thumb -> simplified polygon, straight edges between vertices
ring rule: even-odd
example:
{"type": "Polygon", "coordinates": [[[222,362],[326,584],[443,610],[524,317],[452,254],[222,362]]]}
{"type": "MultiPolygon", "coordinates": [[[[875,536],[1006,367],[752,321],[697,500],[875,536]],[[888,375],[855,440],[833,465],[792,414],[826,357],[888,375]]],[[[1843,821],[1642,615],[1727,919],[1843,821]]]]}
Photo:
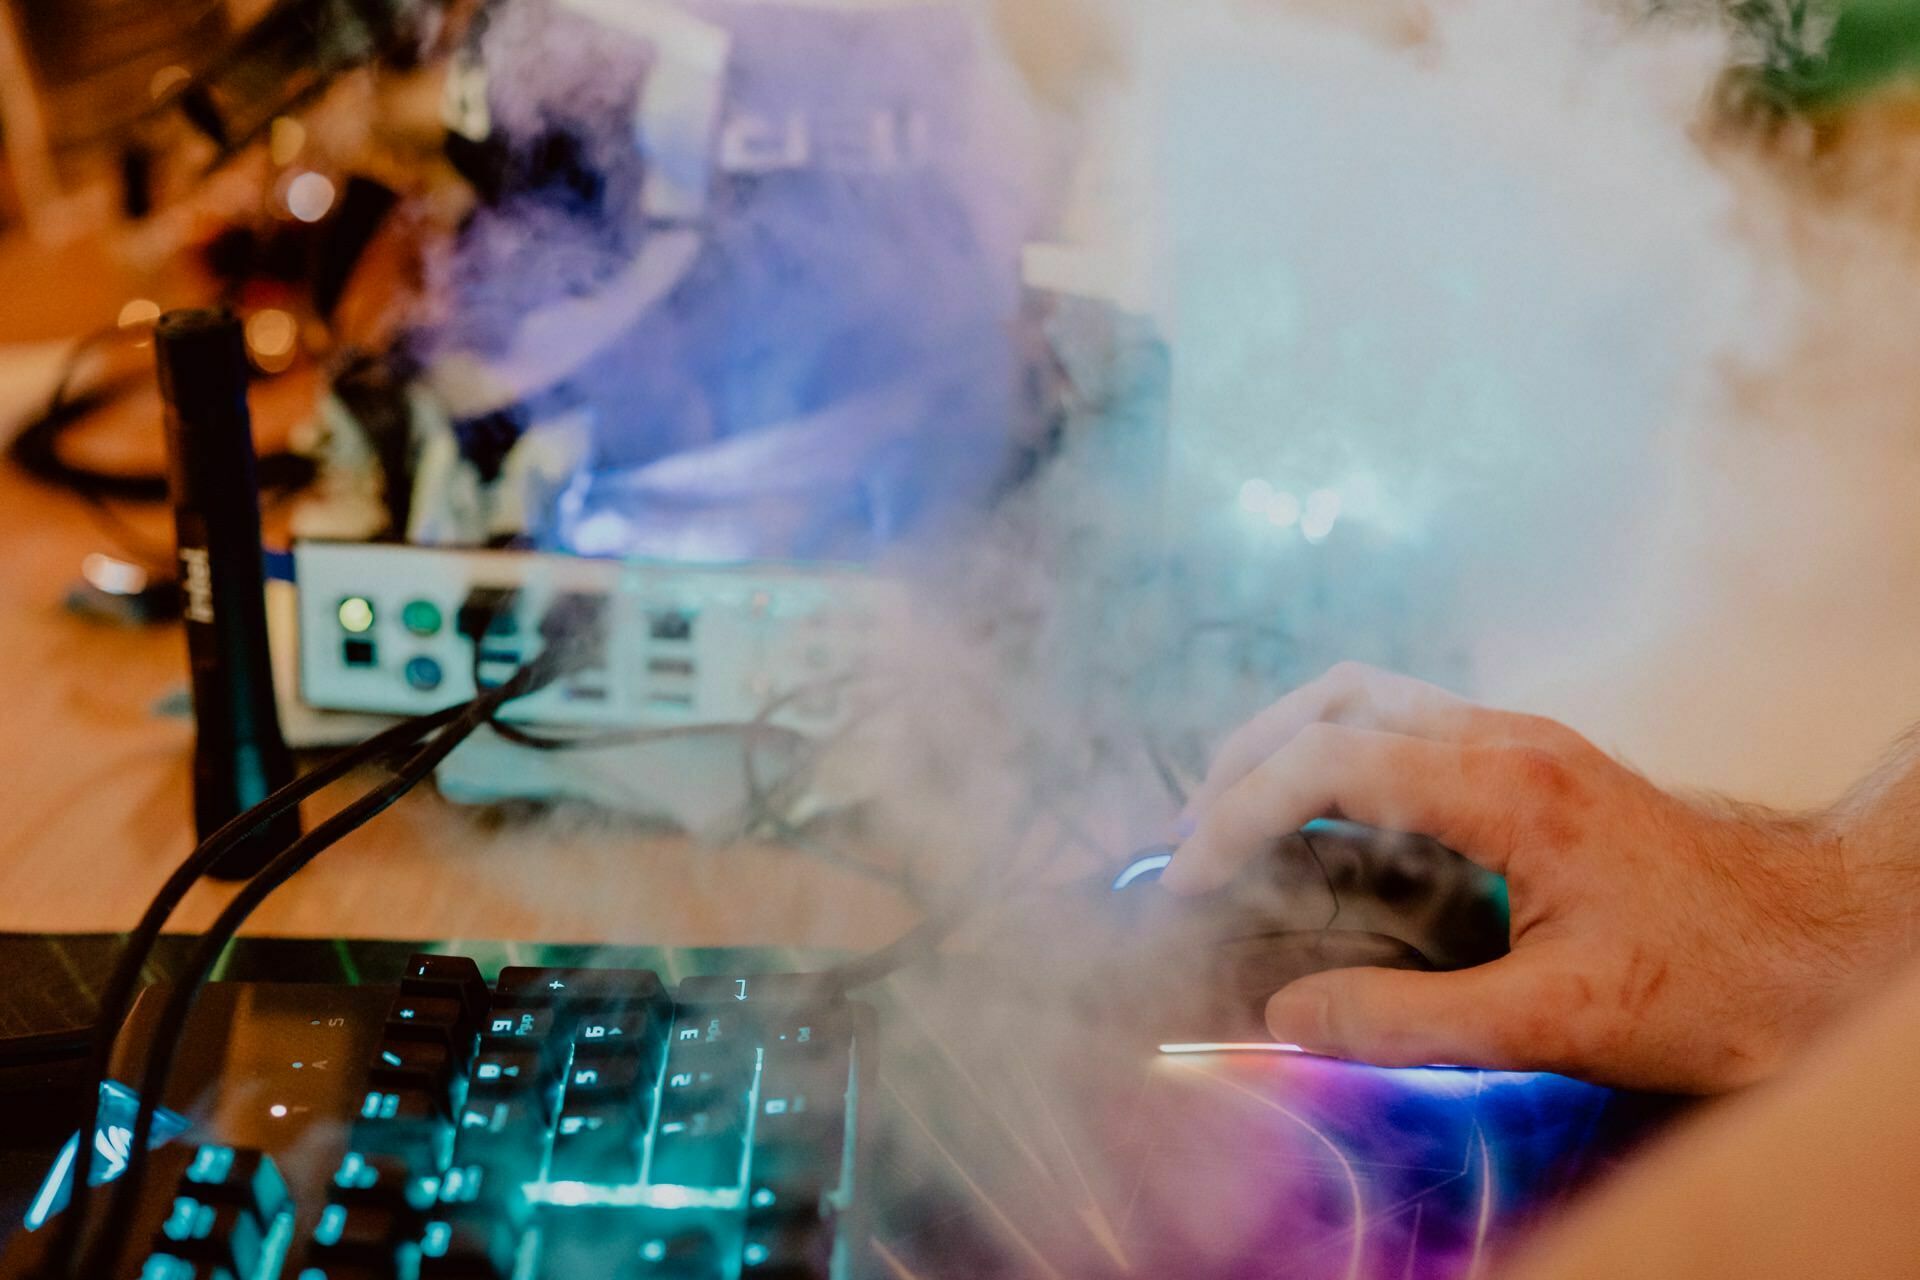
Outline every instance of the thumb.
{"type": "Polygon", "coordinates": [[[1524,963],[1516,969],[1510,956],[1477,968],[1444,973],[1368,968],[1331,970],[1294,981],[1271,998],[1266,1009],[1268,1028],[1277,1040],[1314,1053],[1387,1067],[1447,1065],[1523,1070],[1538,1068],[1537,1046],[1529,1046],[1515,1028],[1537,1018],[1527,994],[1530,987],[1524,963]]]}

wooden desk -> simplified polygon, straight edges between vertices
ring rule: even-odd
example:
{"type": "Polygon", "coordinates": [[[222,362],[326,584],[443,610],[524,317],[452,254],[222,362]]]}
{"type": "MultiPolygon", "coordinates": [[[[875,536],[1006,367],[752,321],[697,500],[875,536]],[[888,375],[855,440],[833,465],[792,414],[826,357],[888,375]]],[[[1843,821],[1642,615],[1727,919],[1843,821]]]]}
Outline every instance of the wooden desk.
{"type": "MultiPolygon", "coordinates": [[[[186,681],[183,640],[177,627],[125,630],[80,620],[61,604],[85,554],[112,545],[83,502],[33,485],[10,466],[0,466],[0,931],[118,930],[128,927],[193,844],[189,803],[190,722],[156,709],[186,681]]],[[[423,789],[330,852],[276,895],[255,917],[252,932],[304,936],[481,938],[674,945],[770,945],[863,948],[886,942],[918,917],[910,905],[874,881],[791,851],[770,848],[702,849],[684,840],[642,836],[612,821],[566,835],[538,826],[504,826],[482,813],[457,809],[423,789]]],[[[169,297],[94,254],[47,255],[16,242],[0,245],[0,343],[56,338],[98,328],[131,296],[169,297]]],[[[75,445],[156,458],[157,404],[137,396],[75,445]]],[[[254,410],[265,431],[283,430],[304,412],[312,390],[291,377],[260,388],[254,410]]],[[[202,885],[176,918],[177,928],[204,925],[233,890],[202,885]]],[[[167,525],[162,512],[134,517],[153,542],[164,545],[167,525]]]]}

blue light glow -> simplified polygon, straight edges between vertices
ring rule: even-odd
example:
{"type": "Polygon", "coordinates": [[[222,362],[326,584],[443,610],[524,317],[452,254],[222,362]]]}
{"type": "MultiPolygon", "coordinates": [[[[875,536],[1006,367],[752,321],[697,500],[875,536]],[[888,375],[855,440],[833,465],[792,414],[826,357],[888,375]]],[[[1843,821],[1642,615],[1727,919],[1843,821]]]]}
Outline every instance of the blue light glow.
{"type": "Polygon", "coordinates": [[[1122,890],[1148,876],[1156,879],[1170,864],[1174,856],[1172,851],[1160,851],[1139,857],[1119,874],[1111,886],[1114,891],[1122,890]]]}
{"type": "Polygon", "coordinates": [[[598,1184],[576,1181],[525,1184],[524,1191],[530,1203],[564,1207],[606,1207],[666,1209],[737,1209],[744,1199],[739,1188],[699,1188],[676,1185],[598,1184]]]}
{"type": "MultiPolygon", "coordinates": [[[[133,1122],[138,1109],[138,1099],[133,1090],[109,1080],[101,1084],[99,1126],[94,1138],[96,1156],[89,1180],[92,1185],[101,1185],[118,1178],[125,1168],[130,1154],[133,1122]]],[[[23,1222],[29,1231],[38,1229],[65,1207],[70,1196],[73,1168],[78,1156],[78,1133],[65,1142],[31,1204],[23,1222]]],[[[187,1120],[171,1110],[160,1108],[155,1111],[150,1149],[162,1147],[187,1129],[187,1120]]]]}

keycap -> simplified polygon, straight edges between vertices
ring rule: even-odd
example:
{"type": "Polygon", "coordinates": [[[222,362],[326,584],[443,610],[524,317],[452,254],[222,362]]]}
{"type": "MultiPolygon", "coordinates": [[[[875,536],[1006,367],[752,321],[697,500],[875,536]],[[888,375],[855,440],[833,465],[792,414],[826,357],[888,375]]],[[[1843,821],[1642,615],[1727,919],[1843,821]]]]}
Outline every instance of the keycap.
{"type": "Polygon", "coordinates": [[[576,1098],[602,1098],[612,1096],[628,1096],[651,1085],[653,1074],[651,1069],[631,1055],[606,1055],[595,1057],[576,1057],[565,1075],[565,1098],[570,1102],[576,1098]]]}
{"type": "Polygon", "coordinates": [[[749,1211],[743,1236],[742,1275],[762,1280],[825,1280],[831,1264],[832,1231],[816,1212],[792,1210],[766,1209],[749,1211]]]}
{"type": "Polygon", "coordinates": [[[786,1006],[778,1008],[756,1009],[761,1041],[768,1049],[820,1049],[829,1047],[844,1056],[848,1044],[853,1040],[853,1027],[845,1005],[828,1007],[786,1006]]]}
{"type": "Polygon", "coordinates": [[[665,1115],[708,1109],[731,1099],[744,1109],[746,1096],[752,1085],[753,1063],[749,1056],[731,1048],[708,1048],[697,1045],[670,1053],[662,1077],[662,1108],[665,1115]]]}
{"type": "Polygon", "coordinates": [[[409,958],[399,987],[403,994],[458,999],[464,1007],[469,1022],[477,1024],[489,1005],[489,991],[476,963],[470,957],[435,955],[420,953],[409,958]]]}
{"type": "Polygon", "coordinates": [[[693,1132],[690,1121],[662,1122],[656,1133],[646,1181],[654,1186],[668,1185],[700,1189],[714,1189],[738,1186],[741,1180],[744,1146],[743,1133],[738,1130],[693,1132]]]}
{"type": "Polygon", "coordinates": [[[445,1206],[428,1220],[421,1233],[419,1243],[419,1280],[508,1280],[512,1276],[520,1235],[517,1223],[483,1205],[445,1206]]]}
{"type": "Polygon", "coordinates": [[[438,1197],[440,1178],[433,1174],[415,1175],[407,1162],[392,1156],[351,1151],[344,1154],[327,1187],[330,1201],[351,1205],[363,1204],[384,1207],[394,1211],[411,1209],[417,1212],[430,1207],[438,1197]]]}
{"type": "Polygon", "coordinates": [[[532,1007],[565,1006],[580,1010],[621,1006],[667,1005],[666,994],[656,974],[648,970],[582,969],[510,966],[501,971],[496,987],[496,995],[532,1007]]]}
{"type": "Polygon", "coordinates": [[[320,1261],[331,1260],[377,1265],[394,1263],[398,1246],[411,1240],[419,1226],[419,1215],[404,1209],[399,1212],[375,1205],[329,1203],[323,1209],[313,1230],[309,1246],[309,1256],[320,1261]]]}
{"type": "Polygon", "coordinates": [[[719,1280],[725,1273],[721,1251],[711,1234],[670,1211],[591,1208],[570,1208],[550,1211],[542,1216],[537,1280],[719,1280]]]}
{"type": "Polygon", "coordinates": [[[152,1251],[229,1268],[240,1276],[252,1276],[259,1262],[263,1240],[262,1223],[249,1211],[233,1204],[214,1204],[184,1195],[175,1198],[167,1216],[155,1233],[152,1251]]]}
{"type": "Polygon", "coordinates": [[[390,1089],[369,1089],[363,1096],[348,1146],[365,1154],[397,1157],[413,1168],[438,1168],[447,1129],[441,1100],[426,1091],[412,1088],[390,1089]]]}
{"type": "Polygon", "coordinates": [[[181,1175],[179,1192],[207,1202],[233,1204],[249,1211],[263,1224],[271,1221],[290,1202],[286,1186],[272,1159],[261,1151],[205,1144],[196,1151],[193,1159],[181,1175]]]}
{"type": "Polygon", "coordinates": [[[773,1177],[759,1167],[757,1156],[748,1185],[747,1205],[750,1210],[763,1211],[795,1212],[818,1216],[826,1193],[837,1180],[837,1175],[831,1178],[822,1177],[821,1172],[812,1162],[805,1168],[785,1177],[773,1177]]]}
{"type": "Polygon", "coordinates": [[[646,1121],[631,1101],[621,1100],[582,1104],[571,1103],[562,1112],[555,1126],[547,1177],[550,1182],[579,1182],[607,1185],[625,1185],[639,1181],[641,1148],[646,1121]]]}
{"type": "Polygon", "coordinates": [[[758,1040],[758,1030],[752,1011],[745,1005],[683,1005],[676,1008],[674,1024],[669,1039],[670,1048],[695,1045],[752,1047],[758,1040]]]}
{"type": "Polygon", "coordinates": [[[681,979],[677,995],[681,1002],[703,1004],[728,1002],[819,1006],[828,994],[827,984],[819,975],[799,974],[772,974],[744,976],[698,976],[681,979]]]}
{"type": "Polygon", "coordinates": [[[497,1005],[489,1010],[482,1024],[482,1032],[485,1040],[491,1042],[514,1040],[530,1043],[544,1042],[554,1031],[554,1014],[547,1008],[532,1009],[513,1005],[497,1005]]]}
{"type": "Polygon", "coordinates": [[[625,1048],[636,1053],[656,1053],[665,1045],[671,1008],[661,1002],[633,1008],[588,1012],[580,1017],[572,1032],[576,1052],[593,1050],[625,1048]]]}
{"type": "Polygon", "coordinates": [[[769,1197],[768,1208],[777,1202],[815,1204],[841,1185],[843,1152],[814,1141],[792,1144],[766,1143],[757,1136],[750,1153],[749,1200],[769,1197]]]}
{"type": "Polygon", "coordinates": [[[443,1045],[463,1066],[469,1055],[474,1028],[460,999],[418,995],[399,994],[389,1010],[383,1036],[385,1040],[424,1041],[443,1045]]]}
{"type": "Polygon", "coordinates": [[[456,1123],[453,1163],[484,1166],[488,1177],[503,1183],[527,1182],[537,1177],[544,1157],[548,1122],[541,1100],[531,1095],[470,1096],[456,1123]]]}
{"type": "Polygon", "coordinates": [[[164,1253],[156,1253],[148,1257],[139,1273],[139,1280],[237,1280],[230,1268],[214,1263],[199,1261],[164,1253]]]}
{"type": "Polygon", "coordinates": [[[520,1040],[498,1040],[490,1037],[482,1041],[474,1060],[469,1079],[473,1089],[491,1092],[515,1092],[542,1088],[549,1082],[551,1071],[558,1068],[552,1057],[520,1040]]]}
{"type": "Polygon", "coordinates": [[[444,1099],[448,1097],[454,1070],[452,1050],[445,1044],[428,1040],[384,1039],[376,1049],[369,1077],[370,1084],[385,1088],[418,1088],[444,1099]]]}
{"type": "Polygon", "coordinates": [[[681,1229],[643,1239],[637,1251],[637,1265],[630,1265],[621,1275],[621,1280],[692,1280],[715,1280],[723,1274],[719,1246],[710,1233],[697,1229],[681,1229]]]}
{"type": "Polygon", "coordinates": [[[848,1064],[844,1053],[797,1054],[769,1049],[764,1055],[757,1105],[755,1141],[769,1145],[817,1142],[839,1147],[845,1121],[848,1064]]]}
{"type": "Polygon", "coordinates": [[[375,1264],[328,1260],[307,1262],[296,1272],[282,1273],[293,1276],[293,1280],[401,1280],[401,1272],[398,1264],[375,1264]]]}

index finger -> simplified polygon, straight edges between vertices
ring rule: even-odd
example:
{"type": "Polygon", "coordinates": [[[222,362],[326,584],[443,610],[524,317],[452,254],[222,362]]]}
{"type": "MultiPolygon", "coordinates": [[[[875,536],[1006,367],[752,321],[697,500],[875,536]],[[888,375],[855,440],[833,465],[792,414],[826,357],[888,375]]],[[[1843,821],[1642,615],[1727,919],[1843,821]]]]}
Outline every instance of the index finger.
{"type": "Polygon", "coordinates": [[[1541,803],[1539,782],[1542,769],[1562,767],[1538,748],[1442,742],[1318,722],[1301,730],[1291,741],[1233,785],[1202,813],[1195,833],[1180,847],[1161,882],[1175,893],[1199,893],[1222,887],[1277,841],[1318,818],[1338,817],[1383,829],[1427,835],[1494,872],[1504,875],[1516,835],[1534,825],[1528,821],[1541,803]]]}
{"type": "Polygon", "coordinates": [[[1424,681],[1348,661],[1286,694],[1231,735],[1216,753],[1206,777],[1189,802],[1188,810],[1201,813],[1227,790],[1312,723],[1329,722],[1447,741],[1530,741],[1545,734],[1544,722],[1533,717],[1486,708],[1424,681]]]}

